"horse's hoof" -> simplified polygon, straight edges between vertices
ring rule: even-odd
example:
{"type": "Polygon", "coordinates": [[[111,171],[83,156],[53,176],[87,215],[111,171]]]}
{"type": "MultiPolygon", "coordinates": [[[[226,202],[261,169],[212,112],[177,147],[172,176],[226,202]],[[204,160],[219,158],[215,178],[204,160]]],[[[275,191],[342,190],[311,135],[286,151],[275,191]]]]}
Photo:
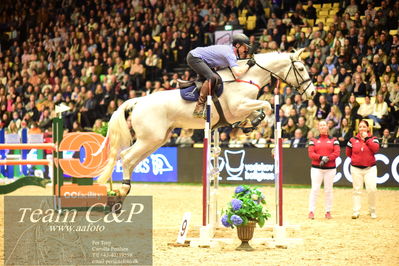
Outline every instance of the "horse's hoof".
{"type": "Polygon", "coordinates": [[[119,196],[124,197],[125,197],[129,194],[131,187],[131,185],[129,184],[122,184],[121,188],[119,190],[119,196]]]}

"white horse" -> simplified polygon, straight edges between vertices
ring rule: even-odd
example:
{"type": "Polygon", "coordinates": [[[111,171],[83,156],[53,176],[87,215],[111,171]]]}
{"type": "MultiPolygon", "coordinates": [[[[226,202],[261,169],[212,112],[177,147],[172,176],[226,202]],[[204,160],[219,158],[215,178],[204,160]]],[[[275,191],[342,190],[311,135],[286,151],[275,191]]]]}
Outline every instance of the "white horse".
{"type": "MultiPolygon", "coordinates": [[[[118,157],[122,160],[123,179],[128,186],[125,190],[126,195],[130,188],[130,178],[136,165],[155,151],[167,141],[169,134],[174,128],[186,128],[199,129],[204,128],[204,120],[200,118],[192,118],[195,102],[189,102],[182,99],[179,90],[160,91],[143,97],[130,99],[122,104],[113,114],[108,125],[107,137],[97,154],[107,145],[109,145],[109,159],[101,175],[98,179],[98,183],[105,183],[110,178],[118,157]]],[[[240,79],[245,82],[225,82],[223,94],[219,98],[226,120],[231,123],[245,120],[253,111],[272,107],[265,101],[256,100],[260,88],[269,83],[272,75],[282,80],[286,83],[295,88],[307,99],[314,96],[315,90],[304,64],[300,59],[301,50],[294,53],[274,53],[254,54],[256,64],[240,79]]],[[[224,81],[236,80],[229,69],[218,71],[224,81]]],[[[215,125],[219,119],[219,115],[212,104],[212,124],[215,125]]],[[[247,60],[242,60],[239,64],[245,64],[247,60]]]]}

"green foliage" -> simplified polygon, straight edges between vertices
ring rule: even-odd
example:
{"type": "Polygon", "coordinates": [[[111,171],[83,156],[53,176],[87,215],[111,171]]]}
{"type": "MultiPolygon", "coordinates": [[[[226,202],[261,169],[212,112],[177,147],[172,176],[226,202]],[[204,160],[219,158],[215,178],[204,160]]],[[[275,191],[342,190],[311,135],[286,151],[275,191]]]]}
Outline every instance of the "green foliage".
{"type": "Polygon", "coordinates": [[[96,130],[93,131],[97,133],[98,133],[105,137],[106,137],[108,129],[108,124],[107,122],[103,122],[102,125],[102,127],[96,130]]]}
{"type": "Polygon", "coordinates": [[[264,225],[266,220],[271,217],[270,213],[268,211],[265,206],[266,204],[265,197],[261,191],[256,187],[252,187],[248,185],[244,185],[236,188],[233,196],[233,200],[228,204],[228,208],[223,211],[224,216],[222,218],[222,222],[224,226],[234,228],[234,226],[246,225],[250,221],[254,221],[259,224],[260,228],[264,225]],[[240,220],[241,217],[242,223],[238,224],[240,220]],[[239,218],[235,217],[239,215],[239,218]],[[232,216],[234,216],[232,220],[232,216]]]}

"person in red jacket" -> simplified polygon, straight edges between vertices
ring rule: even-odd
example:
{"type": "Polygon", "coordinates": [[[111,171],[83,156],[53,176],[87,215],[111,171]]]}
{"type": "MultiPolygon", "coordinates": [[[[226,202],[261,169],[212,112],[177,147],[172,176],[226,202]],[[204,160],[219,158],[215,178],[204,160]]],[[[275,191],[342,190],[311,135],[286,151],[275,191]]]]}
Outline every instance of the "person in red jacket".
{"type": "Polygon", "coordinates": [[[309,141],[308,154],[311,160],[311,190],[309,198],[309,212],[308,219],[314,219],[314,215],[316,204],[317,196],[323,181],[324,181],[325,204],[325,218],[331,219],[331,213],[333,197],[333,182],[336,172],[336,167],[335,160],[340,154],[340,149],[339,142],[336,138],[328,136],[328,127],[326,122],[323,120],[319,122],[318,129],[321,135],[317,138],[313,138],[309,141]]]}
{"type": "Polygon", "coordinates": [[[364,182],[368,195],[369,213],[372,219],[377,218],[376,211],[376,187],[377,171],[375,155],[380,148],[378,139],[370,134],[369,129],[369,123],[365,120],[359,121],[359,132],[356,136],[351,138],[347,144],[346,151],[346,155],[351,158],[351,167],[350,167],[353,183],[353,212],[352,219],[356,219],[359,218],[361,203],[361,192],[364,182]]]}

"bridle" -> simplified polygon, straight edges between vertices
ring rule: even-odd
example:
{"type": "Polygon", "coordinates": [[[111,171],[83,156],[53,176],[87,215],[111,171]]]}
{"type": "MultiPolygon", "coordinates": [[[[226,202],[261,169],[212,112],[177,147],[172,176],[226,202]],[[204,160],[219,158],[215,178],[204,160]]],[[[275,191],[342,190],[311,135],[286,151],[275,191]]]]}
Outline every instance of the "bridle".
{"type": "Polygon", "coordinates": [[[300,73],[295,65],[296,61],[297,62],[303,63],[302,62],[298,60],[294,60],[292,56],[290,56],[291,64],[290,68],[285,76],[285,78],[283,78],[275,73],[257,63],[257,62],[254,57],[252,58],[255,60],[255,64],[262,69],[268,72],[285,83],[294,88],[298,91],[300,95],[303,95],[307,90],[312,83],[310,78],[306,79],[304,79],[300,73]],[[294,85],[287,81],[287,77],[288,77],[291,71],[292,69],[297,83],[297,86],[294,85]],[[305,89],[301,90],[300,89],[303,84],[307,83],[308,81],[308,84],[305,89]]]}

